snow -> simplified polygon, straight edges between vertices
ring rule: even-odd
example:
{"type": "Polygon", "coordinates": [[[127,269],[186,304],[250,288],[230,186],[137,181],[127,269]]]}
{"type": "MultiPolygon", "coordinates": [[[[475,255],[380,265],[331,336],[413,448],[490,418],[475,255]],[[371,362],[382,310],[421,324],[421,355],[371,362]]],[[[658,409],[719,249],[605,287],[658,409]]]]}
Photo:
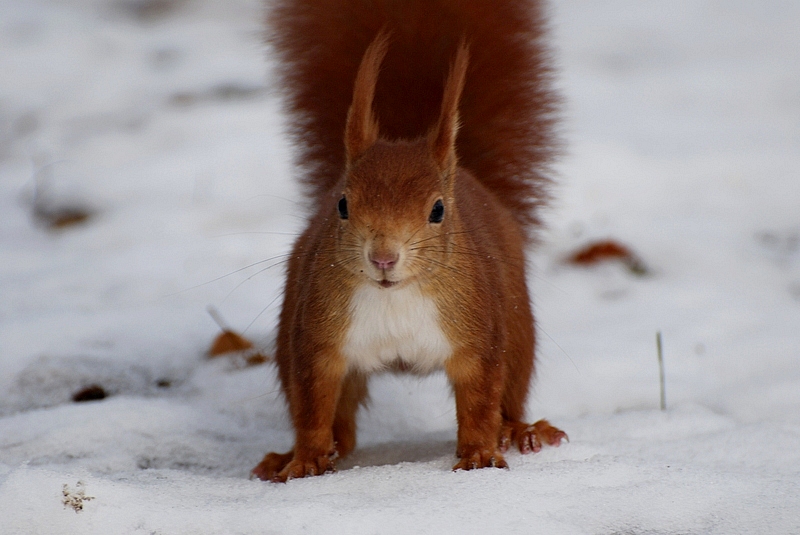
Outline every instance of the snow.
{"type": "Polygon", "coordinates": [[[569,433],[570,443],[532,455],[508,454],[509,470],[451,471],[455,441],[454,406],[443,376],[373,378],[372,406],[360,415],[359,449],[331,475],[277,485],[246,478],[263,453],[291,448],[292,436],[272,366],[241,368],[204,356],[218,330],[205,309],[212,304],[233,328],[269,348],[282,284],[282,256],[305,220],[261,37],[259,1],[0,0],[0,533],[211,533],[800,533],[800,33],[800,3],[747,0],[608,1],[560,0],[552,5],[553,43],[565,105],[565,153],[558,167],[559,185],[531,276],[540,334],[538,377],[528,408],[532,418],[546,417],[569,433]],[[594,239],[613,238],[632,247],[651,271],[643,278],[612,264],[584,270],[563,265],[565,255],[594,239]],[[42,207],[87,207],[93,214],[87,223],[51,232],[33,219],[33,202],[42,207]],[[663,332],[668,411],[660,412],[655,332],[663,332]],[[112,395],[101,402],[72,403],[72,393],[98,383],[112,395]],[[64,505],[65,491],[75,503],[83,498],[80,512],[64,505]]]}

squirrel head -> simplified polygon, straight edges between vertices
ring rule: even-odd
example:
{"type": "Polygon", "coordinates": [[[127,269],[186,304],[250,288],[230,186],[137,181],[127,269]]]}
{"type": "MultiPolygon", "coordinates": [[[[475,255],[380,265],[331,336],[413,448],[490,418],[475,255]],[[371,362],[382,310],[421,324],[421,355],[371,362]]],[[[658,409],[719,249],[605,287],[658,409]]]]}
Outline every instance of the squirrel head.
{"type": "Polygon", "coordinates": [[[460,44],[444,88],[441,111],[437,122],[426,135],[414,140],[391,141],[380,138],[378,122],[373,109],[374,92],[381,63],[387,51],[389,38],[387,32],[381,32],[365,52],[355,80],[352,104],[348,113],[345,131],[346,167],[343,190],[336,207],[339,220],[339,261],[352,272],[384,288],[395,287],[412,280],[428,277],[448,267],[446,261],[453,244],[454,230],[457,220],[454,192],[457,163],[455,144],[459,124],[458,103],[463,88],[469,55],[464,41],[460,44]]]}

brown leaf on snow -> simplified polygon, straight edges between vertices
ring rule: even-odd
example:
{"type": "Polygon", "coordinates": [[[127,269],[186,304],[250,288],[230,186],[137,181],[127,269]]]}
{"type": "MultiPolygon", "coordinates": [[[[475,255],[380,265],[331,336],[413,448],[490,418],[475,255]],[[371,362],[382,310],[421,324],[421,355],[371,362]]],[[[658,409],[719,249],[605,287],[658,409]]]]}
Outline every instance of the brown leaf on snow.
{"type": "Polygon", "coordinates": [[[215,339],[209,352],[210,357],[215,357],[229,353],[248,350],[253,348],[253,343],[236,333],[230,330],[223,330],[215,339]]]}
{"type": "Polygon", "coordinates": [[[101,385],[93,384],[78,391],[73,394],[72,399],[75,402],[79,402],[96,401],[104,399],[109,395],[101,385]]]}
{"type": "Polygon", "coordinates": [[[571,265],[584,267],[612,261],[618,261],[622,263],[634,274],[640,276],[646,275],[649,271],[641,259],[626,246],[614,240],[603,240],[590,243],[576,251],[567,257],[566,262],[571,265]]]}
{"type": "Polygon", "coordinates": [[[222,356],[228,356],[236,367],[240,367],[253,366],[263,364],[269,361],[268,357],[264,355],[255,348],[252,342],[231,330],[225,329],[216,337],[209,351],[209,355],[212,359],[222,356]]]}

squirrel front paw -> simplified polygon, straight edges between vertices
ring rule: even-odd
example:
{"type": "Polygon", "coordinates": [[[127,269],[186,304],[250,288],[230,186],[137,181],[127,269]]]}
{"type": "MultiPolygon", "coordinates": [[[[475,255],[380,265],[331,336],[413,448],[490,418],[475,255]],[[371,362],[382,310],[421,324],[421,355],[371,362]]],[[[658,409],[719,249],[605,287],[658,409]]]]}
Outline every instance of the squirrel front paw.
{"type": "Polygon", "coordinates": [[[251,479],[256,478],[265,481],[272,481],[288,464],[294,458],[294,451],[290,450],[289,452],[281,454],[273,452],[267,454],[263,459],[251,472],[251,479]]]}
{"type": "Polygon", "coordinates": [[[453,470],[467,470],[490,467],[503,468],[509,468],[501,452],[492,448],[466,448],[459,453],[460,461],[453,466],[453,470]]]}
{"type": "Polygon", "coordinates": [[[271,481],[276,482],[285,482],[291,479],[320,475],[329,472],[333,472],[335,469],[333,455],[322,455],[313,459],[305,460],[296,458],[289,462],[271,481]]]}
{"type": "Polygon", "coordinates": [[[273,453],[267,454],[261,462],[251,472],[252,476],[265,481],[278,482],[286,482],[291,479],[320,475],[335,471],[334,461],[336,457],[336,451],[318,455],[300,456],[291,451],[284,454],[273,453]]]}

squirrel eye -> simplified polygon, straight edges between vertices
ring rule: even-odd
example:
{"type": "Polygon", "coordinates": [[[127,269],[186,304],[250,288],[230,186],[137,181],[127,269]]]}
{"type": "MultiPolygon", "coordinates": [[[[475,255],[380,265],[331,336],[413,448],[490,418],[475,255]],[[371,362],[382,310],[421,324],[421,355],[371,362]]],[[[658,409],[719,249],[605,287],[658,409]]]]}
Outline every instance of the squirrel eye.
{"type": "Polygon", "coordinates": [[[344,220],[348,219],[349,217],[348,209],[347,204],[346,197],[343,195],[341,199],[338,202],[338,210],[340,218],[344,220]]]}
{"type": "Polygon", "coordinates": [[[443,221],[444,213],[444,206],[442,200],[438,199],[435,203],[429,217],[429,223],[440,223],[443,221]]]}

